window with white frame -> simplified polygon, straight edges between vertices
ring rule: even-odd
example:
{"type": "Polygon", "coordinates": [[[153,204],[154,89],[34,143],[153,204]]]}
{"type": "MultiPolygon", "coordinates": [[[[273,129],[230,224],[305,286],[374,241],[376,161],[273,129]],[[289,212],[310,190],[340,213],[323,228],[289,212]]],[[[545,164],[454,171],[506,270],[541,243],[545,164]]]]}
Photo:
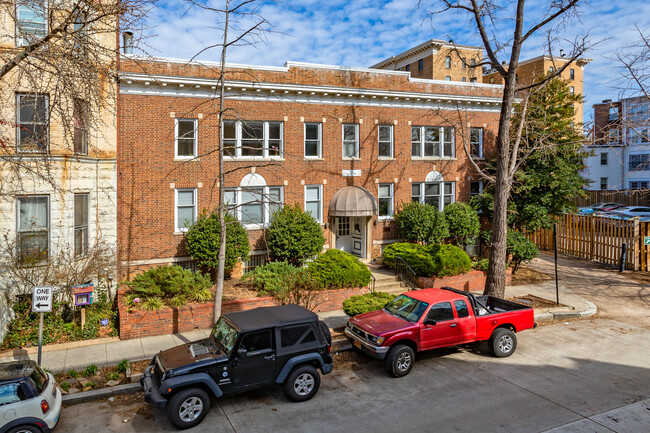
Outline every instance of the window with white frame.
{"type": "Polygon", "coordinates": [[[342,124],[342,131],[343,155],[344,158],[359,158],[359,133],[358,124],[342,124]]]}
{"type": "Polygon", "coordinates": [[[175,189],[175,232],[186,232],[193,223],[195,222],[197,214],[197,189],[175,189]]]}
{"type": "Polygon", "coordinates": [[[454,128],[450,127],[441,127],[415,126],[411,128],[412,153],[412,157],[455,157],[454,134],[454,128]]]}
{"type": "Polygon", "coordinates": [[[642,128],[629,128],[629,138],[630,144],[638,145],[639,144],[646,144],[650,142],[650,129],[642,128]]]}
{"type": "Polygon", "coordinates": [[[483,128],[471,127],[470,130],[470,153],[472,157],[477,158],[483,158],[483,128]]]}
{"type": "Polygon", "coordinates": [[[304,150],[304,154],[306,158],[322,158],[322,123],[305,123],[304,128],[305,145],[304,150]]]}
{"type": "Polygon", "coordinates": [[[315,218],[317,222],[321,223],[323,221],[322,210],[322,205],[323,201],[322,196],[322,185],[305,185],[305,212],[309,213],[315,218]]]}
{"type": "Polygon", "coordinates": [[[29,264],[37,264],[47,260],[49,248],[49,196],[25,196],[17,198],[17,255],[22,263],[29,264]]]}
{"type": "Polygon", "coordinates": [[[175,121],[175,158],[182,159],[190,159],[198,156],[198,135],[197,131],[198,127],[198,119],[187,119],[177,118],[175,121]]]}
{"type": "Polygon", "coordinates": [[[393,158],[393,125],[378,125],[378,156],[382,157],[393,158]]]}
{"type": "Polygon", "coordinates": [[[574,69],[570,69],[570,80],[574,80],[575,78],[575,71],[574,69]]]}
{"type": "Polygon", "coordinates": [[[442,211],[445,205],[453,203],[455,200],[455,182],[426,182],[424,183],[412,183],[412,201],[414,201],[434,206],[438,210],[442,211]]]}
{"type": "Polygon", "coordinates": [[[451,81],[451,76],[445,76],[445,81],[451,81]]]}
{"type": "Polygon", "coordinates": [[[608,152],[601,152],[600,157],[600,165],[603,166],[607,166],[608,164],[608,152]]]}
{"type": "Polygon", "coordinates": [[[629,162],[628,167],[629,171],[646,171],[650,170],[650,154],[629,154],[629,162]]]}
{"type": "Polygon", "coordinates": [[[419,59],[418,62],[418,71],[422,71],[424,67],[423,60],[424,59],[419,59]]]}
{"type": "Polygon", "coordinates": [[[23,3],[16,6],[16,46],[22,46],[29,45],[45,37],[47,32],[47,12],[46,3],[42,0],[30,2],[29,6],[23,3]]]}
{"type": "Polygon", "coordinates": [[[450,69],[451,67],[451,58],[450,56],[446,56],[445,61],[445,67],[446,69],[450,69]]]}
{"type": "Polygon", "coordinates": [[[609,134],[609,143],[612,144],[618,144],[620,140],[620,131],[617,129],[609,129],[608,136],[609,134]]]}
{"type": "Polygon", "coordinates": [[[224,121],[222,128],[222,141],[224,148],[224,155],[228,157],[245,158],[270,158],[283,156],[283,122],[253,121],[224,121]]]}
{"type": "Polygon", "coordinates": [[[378,217],[384,219],[388,218],[392,218],[394,214],[394,187],[392,183],[385,184],[378,184],[378,217]]]}
{"type": "Polygon", "coordinates": [[[88,252],[89,238],[89,193],[78,193],[74,195],[74,253],[75,257],[86,256],[88,252]]]}
{"type": "Polygon", "coordinates": [[[629,186],[630,184],[630,189],[648,189],[650,184],[650,181],[646,180],[638,180],[636,181],[630,181],[629,186]]]}
{"type": "Polygon", "coordinates": [[[23,152],[46,152],[48,148],[49,126],[49,120],[48,109],[49,99],[48,95],[36,94],[19,94],[16,95],[17,105],[17,123],[16,128],[17,150],[23,152]]]}
{"type": "Polygon", "coordinates": [[[607,190],[608,188],[608,178],[606,177],[601,177],[600,180],[600,189],[603,190],[607,190]]]}
{"type": "Polygon", "coordinates": [[[258,187],[248,187],[228,188],[225,192],[224,202],[227,203],[230,210],[245,227],[262,227],[268,225],[271,221],[273,214],[283,206],[283,187],[277,186],[260,186],[258,187]]]}
{"type": "Polygon", "coordinates": [[[473,197],[478,196],[482,193],[483,189],[483,182],[481,181],[473,181],[471,182],[470,183],[470,201],[473,197]]]}
{"type": "Polygon", "coordinates": [[[575,88],[572,86],[570,86],[569,91],[570,89],[570,94],[573,95],[575,94],[575,88]]]}

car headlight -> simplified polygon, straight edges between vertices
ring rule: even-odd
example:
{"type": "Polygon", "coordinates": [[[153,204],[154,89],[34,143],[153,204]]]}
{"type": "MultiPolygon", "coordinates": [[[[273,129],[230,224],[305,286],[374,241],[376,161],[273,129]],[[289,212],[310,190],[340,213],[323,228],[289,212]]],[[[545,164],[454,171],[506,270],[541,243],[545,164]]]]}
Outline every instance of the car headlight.
{"type": "Polygon", "coordinates": [[[348,321],[346,325],[348,329],[349,328],[352,328],[352,325],[350,321],[348,321]]]}
{"type": "Polygon", "coordinates": [[[382,344],[385,340],[385,338],[383,337],[377,337],[370,334],[367,334],[368,340],[375,344],[379,344],[378,345],[382,344]]]}

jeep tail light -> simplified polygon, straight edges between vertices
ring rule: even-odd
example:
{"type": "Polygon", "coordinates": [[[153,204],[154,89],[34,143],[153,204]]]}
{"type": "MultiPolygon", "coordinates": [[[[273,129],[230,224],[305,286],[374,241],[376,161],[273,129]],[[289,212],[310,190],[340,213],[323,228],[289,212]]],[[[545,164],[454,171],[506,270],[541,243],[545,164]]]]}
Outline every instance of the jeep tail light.
{"type": "Polygon", "coordinates": [[[46,401],[48,400],[43,399],[41,402],[41,406],[42,412],[44,415],[49,411],[49,403],[46,401]]]}
{"type": "Polygon", "coordinates": [[[327,353],[330,353],[331,349],[331,345],[329,343],[327,346],[327,353]]]}

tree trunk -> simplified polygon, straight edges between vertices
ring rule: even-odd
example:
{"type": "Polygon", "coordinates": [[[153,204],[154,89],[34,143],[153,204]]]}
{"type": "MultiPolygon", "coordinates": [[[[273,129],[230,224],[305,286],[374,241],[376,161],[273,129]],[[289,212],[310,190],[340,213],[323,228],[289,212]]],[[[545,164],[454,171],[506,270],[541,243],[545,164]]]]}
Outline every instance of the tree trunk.
{"type": "MultiPolygon", "coordinates": [[[[221,315],[221,308],[225,271],[227,232],[227,227],[225,219],[225,206],[224,197],[225,187],[224,183],[225,179],[224,170],[224,152],[221,140],[219,140],[218,158],[219,172],[219,207],[218,207],[220,231],[220,243],[218,255],[217,278],[214,305],[214,321],[217,322],[221,315]]],[[[219,114],[218,119],[219,123],[218,132],[221,137],[220,129],[223,121],[225,86],[225,67],[229,20],[229,9],[230,1],[228,0],[226,4],[224,32],[220,66],[221,70],[219,93],[219,114]]]]}
{"type": "Polygon", "coordinates": [[[500,117],[499,128],[496,143],[497,148],[496,175],[494,194],[494,211],[491,238],[489,263],[484,294],[501,298],[505,296],[507,247],[507,220],[508,202],[511,184],[509,169],[511,156],[516,159],[516,155],[510,155],[510,124],[515,92],[515,74],[509,72],[517,69],[510,69],[506,79],[500,117]]]}

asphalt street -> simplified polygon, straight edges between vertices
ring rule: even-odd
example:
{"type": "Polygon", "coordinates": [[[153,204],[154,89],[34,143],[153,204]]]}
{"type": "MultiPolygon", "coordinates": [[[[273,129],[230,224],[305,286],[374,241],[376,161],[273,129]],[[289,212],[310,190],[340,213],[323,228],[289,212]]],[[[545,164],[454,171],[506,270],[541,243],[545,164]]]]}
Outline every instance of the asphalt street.
{"type": "MultiPolygon", "coordinates": [[[[382,363],[357,355],[345,355],[333,373],[323,377],[320,391],[312,400],[304,403],[290,403],[279,386],[215,400],[212,409],[201,425],[189,431],[194,432],[417,432],[629,432],[649,432],[650,425],[650,330],[613,320],[593,318],[544,326],[520,333],[518,349],[511,358],[499,359],[487,355],[487,348],[480,345],[470,348],[451,348],[418,355],[413,371],[402,379],[391,378],[384,372],[382,363]]],[[[57,432],[144,432],[175,431],[162,412],[147,405],[136,396],[124,400],[94,402],[64,408],[57,432]]]]}

